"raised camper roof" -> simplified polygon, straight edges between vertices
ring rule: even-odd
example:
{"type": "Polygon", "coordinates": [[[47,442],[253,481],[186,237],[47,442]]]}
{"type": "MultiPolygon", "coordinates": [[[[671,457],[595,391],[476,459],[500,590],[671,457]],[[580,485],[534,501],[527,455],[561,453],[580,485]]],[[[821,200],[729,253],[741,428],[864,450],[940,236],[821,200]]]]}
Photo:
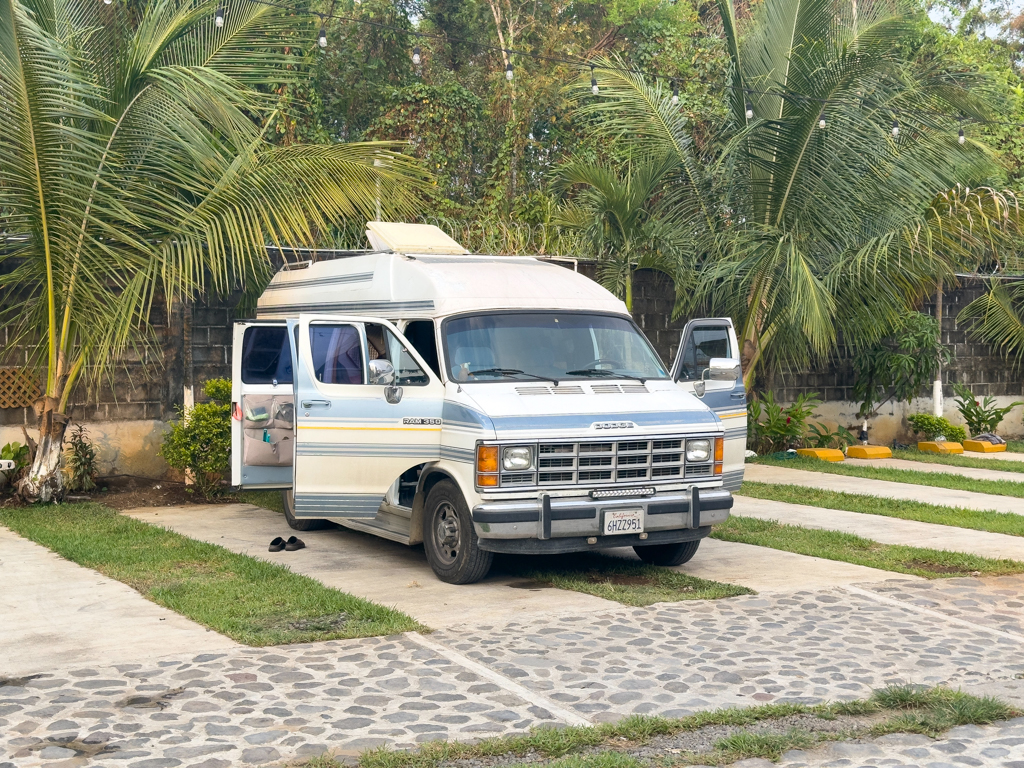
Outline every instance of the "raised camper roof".
{"type": "Polygon", "coordinates": [[[569,268],[536,258],[469,254],[463,247],[434,226],[370,222],[367,235],[376,250],[363,253],[346,252],[343,257],[286,268],[276,274],[257,303],[257,317],[265,319],[294,317],[301,313],[357,314],[382,317],[391,320],[440,317],[464,312],[497,309],[544,309],[589,310],[629,315],[623,302],[598,284],[569,268]]]}

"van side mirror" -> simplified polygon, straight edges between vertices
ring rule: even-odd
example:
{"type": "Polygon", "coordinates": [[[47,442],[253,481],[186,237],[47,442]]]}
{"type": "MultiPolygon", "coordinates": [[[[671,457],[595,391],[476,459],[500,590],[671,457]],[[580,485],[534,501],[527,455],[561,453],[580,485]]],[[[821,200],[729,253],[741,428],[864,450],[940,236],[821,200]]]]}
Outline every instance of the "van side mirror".
{"type": "Polygon", "coordinates": [[[713,358],[709,361],[706,375],[709,380],[720,381],[737,381],[741,375],[741,367],[739,361],[729,358],[713,358]]]}
{"type": "Polygon", "coordinates": [[[705,394],[706,390],[706,383],[702,380],[698,380],[693,383],[694,393],[698,398],[703,398],[705,394]]]}
{"type": "Polygon", "coordinates": [[[389,386],[395,383],[395,369],[390,361],[383,359],[375,359],[370,361],[368,366],[369,374],[368,379],[370,384],[389,386]]]}

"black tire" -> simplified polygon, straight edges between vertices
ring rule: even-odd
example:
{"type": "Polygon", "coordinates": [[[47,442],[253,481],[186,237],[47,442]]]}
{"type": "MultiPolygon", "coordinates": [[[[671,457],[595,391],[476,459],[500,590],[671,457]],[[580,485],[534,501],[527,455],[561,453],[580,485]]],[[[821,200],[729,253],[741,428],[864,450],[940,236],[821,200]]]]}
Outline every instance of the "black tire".
{"type": "Polygon", "coordinates": [[[437,483],[428,494],[424,512],[424,547],[429,564],[436,575],[442,581],[453,584],[468,584],[477,582],[486,576],[492,565],[493,553],[481,550],[468,507],[460,491],[452,481],[444,480],[437,483]]]}
{"type": "Polygon", "coordinates": [[[659,566],[677,566],[689,562],[697,552],[701,539],[679,543],[643,546],[633,546],[634,550],[638,557],[646,563],[659,566]]]}
{"type": "Polygon", "coordinates": [[[319,519],[297,519],[294,515],[294,496],[292,490],[286,490],[282,492],[283,505],[286,519],[290,528],[300,531],[304,531],[315,530],[323,527],[326,521],[319,519]]]}

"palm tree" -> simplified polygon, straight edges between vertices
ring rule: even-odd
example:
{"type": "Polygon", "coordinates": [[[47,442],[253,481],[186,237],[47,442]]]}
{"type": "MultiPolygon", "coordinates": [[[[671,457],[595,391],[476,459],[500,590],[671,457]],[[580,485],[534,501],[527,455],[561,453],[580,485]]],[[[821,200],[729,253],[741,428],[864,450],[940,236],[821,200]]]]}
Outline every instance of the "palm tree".
{"type": "Polygon", "coordinates": [[[654,268],[672,275],[677,273],[674,256],[681,234],[660,218],[656,198],[661,192],[665,176],[675,163],[669,155],[627,164],[622,174],[602,163],[569,161],[558,169],[555,190],[574,191],[573,197],[559,208],[552,222],[582,234],[589,242],[600,263],[600,281],[622,299],[632,312],[632,275],[636,268],[654,268]]]}
{"type": "Polygon", "coordinates": [[[695,151],[685,117],[660,85],[628,72],[621,61],[609,60],[599,69],[601,100],[583,102],[590,80],[585,74],[576,86],[582,111],[595,117],[594,128],[606,137],[627,141],[634,154],[675,157],[675,167],[666,173],[662,219],[690,233],[689,252],[679,264],[696,264],[695,290],[677,294],[676,315],[698,306],[733,316],[741,329],[746,386],[767,366],[806,365],[812,357],[831,355],[840,332],[853,345],[881,337],[899,314],[919,301],[941,278],[952,279],[959,264],[985,250],[1001,232],[989,224],[1009,225],[1007,198],[994,190],[973,188],[995,176],[994,159],[982,144],[957,142],[958,121],[944,115],[983,118],[991,91],[981,78],[930,71],[901,55],[901,47],[917,17],[901,2],[838,6],[827,0],[767,0],[757,6],[741,38],[732,0],[718,0],[731,65],[726,95],[730,112],[713,155],[695,151]]]}
{"type": "Polygon", "coordinates": [[[156,0],[138,5],[80,0],[0,0],[0,108],[6,131],[0,143],[0,207],[6,239],[0,288],[7,295],[0,319],[17,330],[8,340],[34,343],[35,362],[45,373],[45,394],[38,406],[40,435],[33,462],[21,489],[25,497],[47,499],[61,495],[60,461],[67,414],[80,380],[101,376],[128,351],[149,341],[148,311],[156,291],[163,290],[169,301],[207,290],[219,291],[267,277],[266,244],[307,245],[339,218],[372,215],[379,194],[386,212],[410,214],[420,173],[415,164],[384,143],[275,147],[265,136],[275,112],[266,85],[287,83],[299,76],[296,52],[316,39],[309,22],[251,0],[156,0]]]}

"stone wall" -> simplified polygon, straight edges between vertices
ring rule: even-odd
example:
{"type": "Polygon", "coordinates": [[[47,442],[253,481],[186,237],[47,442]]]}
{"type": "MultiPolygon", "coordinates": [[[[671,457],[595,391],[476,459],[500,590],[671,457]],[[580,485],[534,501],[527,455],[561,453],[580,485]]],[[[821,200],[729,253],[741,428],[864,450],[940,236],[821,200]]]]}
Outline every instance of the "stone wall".
{"type": "MultiPolygon", "coordinates": [[[[98,448],[101,472],[108,475],[127,474],[160,478],[167,469],[156,453],[168,421],[174,419],[183,401],[183,310],[179,303],[169,313],[159,301],[152,311],[157,345],[147,353],[131,357],[126,366],[112,369],[108,378],[93,386],[80,386],[75,394],[72,419],[87,426],[98,448]]],[[[942,340],[954,350],[955,360],[944,373],[947,418],[957,421],[950,384],[955,381],[969,384],[978,395],[996,395],[1001,402],[1024,398],[1024,378],[984,345],[970,340],[956,321],[957,313],[984,290],[979,283],[968,283],[946,293],[942,340]]],[[[239,309],[239,295],[197,303],[192,309],[192,357],[196,398],[201,399],[202,383],[211,378],[230,377],[232,322],[251,315],[239,309]]],[[[634,282],[634,317],[666,363],[674,361],[685,319],[670,320],[675,294],[670,278],[646,269],[637,273],[634,282]]],[[[855,427],[857,404],[850,401],[852,376],[848,360],[838,359],[818,370],[778,376],[774,390],[777,398],[787,403],[803,392],[816,392],[828,401],[817,410],[822,421],[855,427]]],[[[871,421],[872,440],[881,443],[906,437],[906,414],[931,410],[930,392],[926,397],[907,405],[888,405],[871,421]]],[[[23,442],[22,424],[32,433],[36,425],[31,408],[0,409],[0,445],[12,440],[23,442]]],[[[1017,409],[1004,423],[1002,431],[1008,435],[1024,434],[1023,409],[1017,409]]],[[[592,278],[597,275],[593,264],[580,263],[578,271],[592,278]]],[[[19,351],[10,363],[25,364],[27,352],[19,351]]],[[[925,311],[934,313],[933,299],[925,304],[925,311]]],[[[570,269],[571,263],[559,262],[570,269]]]]}

